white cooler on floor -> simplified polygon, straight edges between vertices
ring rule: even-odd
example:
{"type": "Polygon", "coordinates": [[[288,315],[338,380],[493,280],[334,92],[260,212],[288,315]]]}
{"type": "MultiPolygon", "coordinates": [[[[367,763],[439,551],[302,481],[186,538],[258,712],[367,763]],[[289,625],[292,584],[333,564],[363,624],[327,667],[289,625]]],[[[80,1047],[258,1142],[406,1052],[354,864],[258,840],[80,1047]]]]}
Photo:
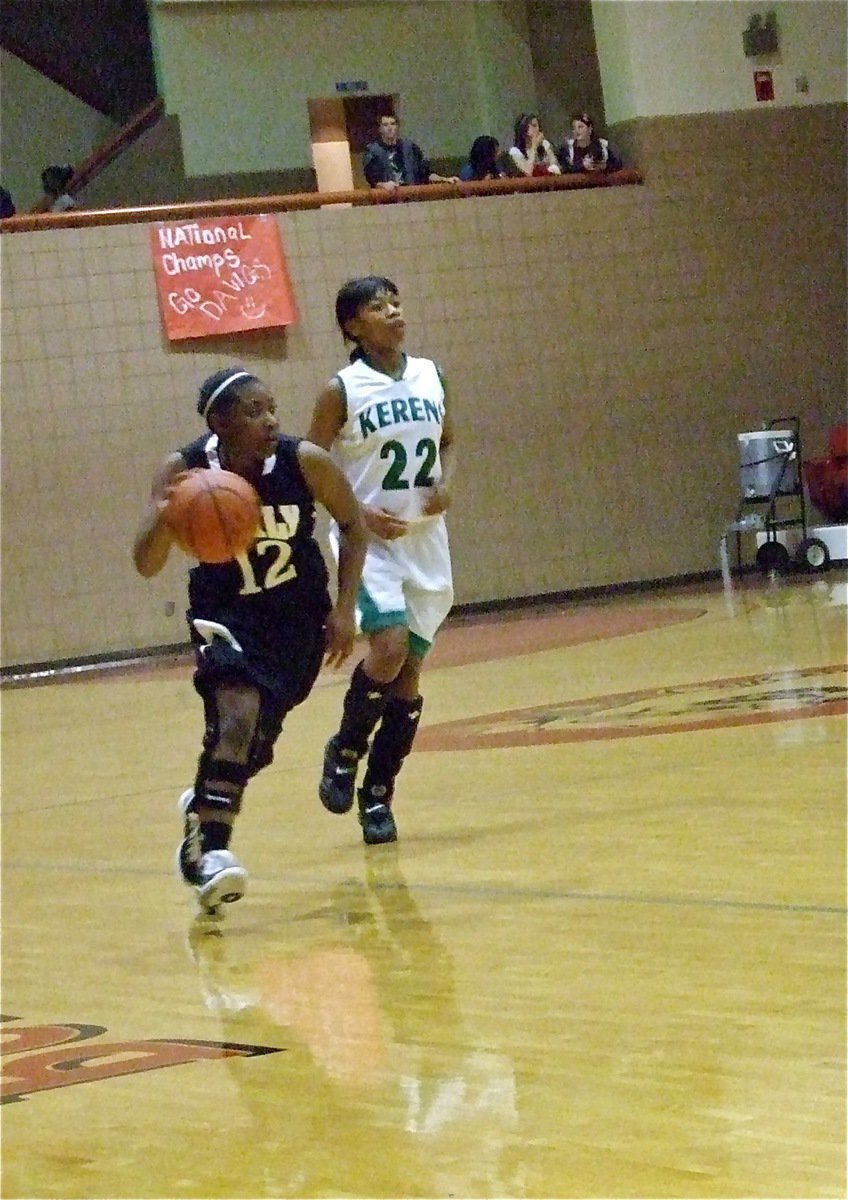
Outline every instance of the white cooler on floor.
{"type": "MultiPolygon", "coordinates": [[[[820,539],[827,547],[832,562],[848,560],[848,524],[823,526],[808,526],[807,531],[808,537],[820,539]]],[[[802,530],[800,526],[775,530],[775,539],[786,547],[791,556],[802,540],[802,530]]],[[[767,539],[766,532],[756,532],[756,542],[758,549],[767,539]]]]}

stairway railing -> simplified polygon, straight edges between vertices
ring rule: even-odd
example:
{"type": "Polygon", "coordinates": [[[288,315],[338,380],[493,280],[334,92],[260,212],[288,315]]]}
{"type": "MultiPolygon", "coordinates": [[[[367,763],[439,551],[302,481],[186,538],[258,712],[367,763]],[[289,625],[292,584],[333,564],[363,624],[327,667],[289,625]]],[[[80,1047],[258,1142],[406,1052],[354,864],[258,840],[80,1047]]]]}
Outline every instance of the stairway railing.
{"type": "MultiPolygon", "coordinates": [[[[82,163],[75,167],[73,176],[68,185],[68,193],[73,196],[112,162],[129,146],[160,120],[165,111],[163,98],[156,97],[119,130],[113,137],[100,144],[82,163]]],[[[50,199],[44,196],[31,211],[36,214],[49,211],[50,199]]]]}

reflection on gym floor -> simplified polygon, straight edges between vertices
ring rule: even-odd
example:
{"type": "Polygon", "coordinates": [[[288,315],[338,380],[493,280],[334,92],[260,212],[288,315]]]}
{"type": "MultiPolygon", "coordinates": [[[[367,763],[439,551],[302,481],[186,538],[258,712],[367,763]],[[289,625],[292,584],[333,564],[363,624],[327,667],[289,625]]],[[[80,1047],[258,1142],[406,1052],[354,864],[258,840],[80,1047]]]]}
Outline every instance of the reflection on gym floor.
{"type": "MultiPolygon", "coordinates": [[[[280,1097],[250,1073],[238,1070],[233,1075],[251,1122],[245,1127],[245,1152],[265,1158],[266,1195],[328,1195],[338,1189],[338,1162],[371,1157],[364,1147],[375,1141],[368,1171],[380,1173],[380,1159],[403,1163],[410,1185],[428,1195],[521,1195],[517,1171],[517,1114],[513,1067],[506,1056],[474,1045],[457,1004],[452,960],[415,903],[401,873],[396,845],[369,855],[362,877],[345,879],[300,917],[312,933],[305,945],[300,927],[289,927],[286,936],[263,936],[259,944],[226,936],[221,924],[197,918],[187,935],[205,1004],[221,1018],[221,1040],[239,1042],[245,1037],[286,1048],[285,1074],[297,1077],[297,1103],[286,1107],[285,1130],[280,1129],[280,1097]]],[[[197,1178],[198,1195],[215,1184],[213,1178],[197,1178]]]]}

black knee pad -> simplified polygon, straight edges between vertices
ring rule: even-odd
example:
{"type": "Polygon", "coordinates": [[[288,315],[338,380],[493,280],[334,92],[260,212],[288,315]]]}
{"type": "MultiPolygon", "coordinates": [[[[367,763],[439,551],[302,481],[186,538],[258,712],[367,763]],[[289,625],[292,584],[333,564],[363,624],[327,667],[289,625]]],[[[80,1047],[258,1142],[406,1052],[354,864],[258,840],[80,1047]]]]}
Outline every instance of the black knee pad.
{"type": "MultiPolygon", "coordinates": [[[[202,753],[199,760],[195,792],[211,807],[234,813],[240,810],[242,793],[248,781],[256,774],[272,762],[275,743],[279,736],[288,707],[270,694],[259,689],[259,702],[251,730],[248,722],[244,722],[240,731],[244,736],[240,739],[246,744],[244,764],[216,756],[220,747],[223,724],[216,691],[210,690],[204,691],[205,730],[202,753]],[[216,788],[215,783],[229,785],[223,788],[216,788]]],[[[237,713],[228,718],[236,722],[241,719],[237,713]]]]}
{"type": "MultiPolygon", "coordinates": [[[[269,705],[265,695],[259,693],[255,712],[237,707],[222,711],[217,689],[207,688],[202,693],[204,703],[205,725],[202,754],[199,759],[195,787],[196,798],[210,808],[235,814],[240,811],[242,794],[247,783],[256,771],[255,761],[258,751],[261,764],[266,765],[271,759],[271,746],[264,746],[269,737],[269,720],[265,712],[269,705]],[[220,757],[225,730],[228,725],[234,737],[227,739],[230,755],[237,753],[239,758],[244,754],[244,762],[235,761],[232,757],[220,757]]],[[[281,716],[276,727],[278,733],[281,716]]]]}
{"type": "Polygon", "coordinates": [[[274,741],[260,738],[257,738],[251,753],[249,765],[249,775],[250,779],[272,763],[274,755],[274,741]]]}
{"type": "Polygon", "coordinates": [[[281,703],[268,696],[262,696],[257,725],[248,761],[248,769],[250,779],[273,761],[274,747],[281,732],[284,718],[288,709],[281,703]]]}
{"type": "Polygon", "coordinates": [[[221,760],[214,760],[208,751],[204,751],[200,761],[194,787],[195,794],[192,807],[202,806],[224,812],[236,814],[240,811],[243,791],[250,777],[249,766],[221,760]],[[230,785],[225,790],[216,786],[220,784],[230,785]]]}

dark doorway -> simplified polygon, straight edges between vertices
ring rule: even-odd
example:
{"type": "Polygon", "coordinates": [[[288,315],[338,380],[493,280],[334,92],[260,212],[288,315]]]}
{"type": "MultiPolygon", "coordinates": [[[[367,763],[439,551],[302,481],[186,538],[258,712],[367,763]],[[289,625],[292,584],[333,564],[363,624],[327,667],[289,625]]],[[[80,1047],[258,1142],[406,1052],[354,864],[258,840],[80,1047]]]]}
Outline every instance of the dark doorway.
{"type": "Polygon", "coordinates": [[[369,95],[363,96],[345,97],[343,101],[348,140],[350,147],[354,184],[357,188],[367,186],[362,170],[362,157],[366,146],[376,138],[379,118],[388,113],[397,115],[397,95],[369,95]]]}

